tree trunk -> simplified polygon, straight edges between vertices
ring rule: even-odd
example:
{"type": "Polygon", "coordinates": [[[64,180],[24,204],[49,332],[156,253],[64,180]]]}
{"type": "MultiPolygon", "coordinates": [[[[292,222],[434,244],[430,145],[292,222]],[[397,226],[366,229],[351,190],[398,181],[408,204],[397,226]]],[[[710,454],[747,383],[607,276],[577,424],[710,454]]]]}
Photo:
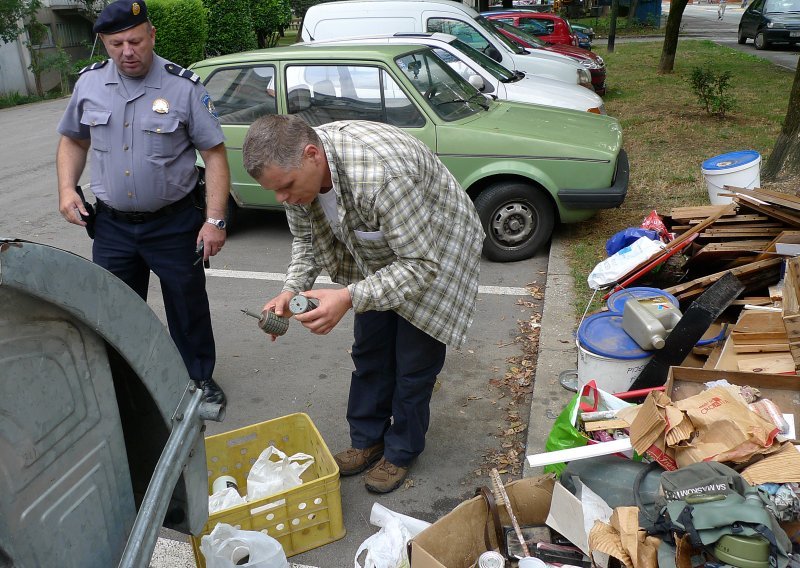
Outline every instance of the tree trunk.
{"type": "Polygon", "coordinates": [[[638,5],[638,0],[630,0],[629,12],[627,18],[627,26],[630,27],[638,23],[636,16],[636,12],[638,5]]]}
{"type": "Polygon", "coordinates": [[[780,133],[768,160],[762,172],[763,177],[770,182],[780,178],[800,175],[800,62],[798,62],[788,104],[786,116],[780,133]]]}
{"type": "Polygon", "coordinates": [[[658,72],[664,74],[673,72],[675,55],[677,50],[680,27],[683,12],[689,0],[672,0],[665,30],[665,36],[658,72]]]}
{"type": "Polygon", "coordinates": [[[611,8],[609,32],[607,48],[609,52],[614,52],[615,48],[616,26],[618,17],[619,5],[619,0],[612,0],[611,8]]]}

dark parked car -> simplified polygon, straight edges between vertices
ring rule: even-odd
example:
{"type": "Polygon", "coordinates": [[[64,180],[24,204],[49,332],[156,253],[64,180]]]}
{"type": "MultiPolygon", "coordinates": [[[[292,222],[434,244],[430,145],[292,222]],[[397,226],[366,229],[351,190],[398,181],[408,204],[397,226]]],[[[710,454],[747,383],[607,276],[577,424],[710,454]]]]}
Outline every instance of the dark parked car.
{"type": "Polygon", "coordinates": [[[767,49],[772,43],[782,43],[797,44],[800,40],[800,0],[754,0],[745,11],[740,22],[738,32],[738,44],[745,44],[748,39],[753,39],[756,49],[767,49]]]}

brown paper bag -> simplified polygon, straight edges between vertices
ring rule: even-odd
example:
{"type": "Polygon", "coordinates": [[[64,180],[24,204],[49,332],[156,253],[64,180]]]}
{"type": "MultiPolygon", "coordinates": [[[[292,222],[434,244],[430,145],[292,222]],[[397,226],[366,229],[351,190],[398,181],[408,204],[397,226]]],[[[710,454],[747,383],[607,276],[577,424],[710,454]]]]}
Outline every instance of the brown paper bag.
{"type": "Polygon", "coordinates": [[[695,429],[695,435],[689,440],[682,440],[668,445],[674,448],[678,467],[701,461],[712,459],[716,461],[743,463],[756,453],[769,453],[779,429],[750,410],[736,395],[724,387],[714,387],[691,397],[675,402],[674,406],[686,414],[695,429]]]}
{"type": "Polygon", "coordinates": [[[589,547],[591,552],[601,552],[618,559],[629,568],[658,568],[657,552],[660,541],[657,537],[647,536],[646,532],[640,529],[638,521],[639,511],[637,507],[617,507],[614,511],[608,524],[596,521],[589,535],[589,547]]]}

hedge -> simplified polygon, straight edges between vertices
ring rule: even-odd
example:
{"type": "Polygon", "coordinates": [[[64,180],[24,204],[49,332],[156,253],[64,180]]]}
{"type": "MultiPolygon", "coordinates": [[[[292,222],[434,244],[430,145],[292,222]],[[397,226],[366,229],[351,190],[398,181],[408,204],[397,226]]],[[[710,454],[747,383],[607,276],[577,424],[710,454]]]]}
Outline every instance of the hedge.
{"type": "Polygon", "coordinates": [[[155,50],[159,55],[184,67],[201,60],[205,57],[204,49],[207,41],[209,28],[207,10],[201,0],[148,0],[148,9],[149,17],[156,29],[156,45],[155,50]]]}
{"type": "Polygon", "coordinates": [[[206,46],[206,52],[208,56],[222,55],[255,49],[257,45],[253,22],[250,10],[249,0],[206,0],[206,6],[209,11],[209,36],[206,46]]]}

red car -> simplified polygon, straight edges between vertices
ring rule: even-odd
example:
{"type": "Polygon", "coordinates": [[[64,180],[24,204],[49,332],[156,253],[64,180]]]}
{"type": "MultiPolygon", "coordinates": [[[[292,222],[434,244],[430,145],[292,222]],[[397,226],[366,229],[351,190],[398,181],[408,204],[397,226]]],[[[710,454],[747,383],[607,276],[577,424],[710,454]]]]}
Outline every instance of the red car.
{"type": "Polygon", "coordinates": [[[574,46],[578,46],[578,38],[566,20],[555,14],[549,13],[513,11],[515,12],[486,12],[482,14],[487,18],[494,21],[500,21],[521,29],[549,43],[574,46]]]}
{"type": "Polygon", "coordinates": [[[603,59],[591,51],[568,45],[548,43],[518,28],[497,19],[492,19],[492,23],[498,31],[515,44],[527,49],[541,49],[562,54],[576,61],[590,71],[594,90],[600,97],[606,93],[606,67],[603,59]]]}

